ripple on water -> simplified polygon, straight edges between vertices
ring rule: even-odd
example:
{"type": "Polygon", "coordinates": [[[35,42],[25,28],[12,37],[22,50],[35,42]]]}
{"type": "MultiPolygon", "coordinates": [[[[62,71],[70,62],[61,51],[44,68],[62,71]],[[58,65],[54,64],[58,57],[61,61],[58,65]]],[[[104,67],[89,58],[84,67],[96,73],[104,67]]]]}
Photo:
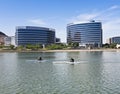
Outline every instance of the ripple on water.
{"type": "Polygon", "coordinates": [[[120,62],[119,57],[118,53],[109,53],[101,52],[99,53],[95,52],[89,53],[91,52],[83,52],[71,53],[73,54],[65,52],[61,53],[44,53],[44,58],[48,59],[47,60],[46,62],[38,63],[34,63],[33,59],[34,60],[38,54],[40,55],[43,53],[29,53],[22,54],[8,53],[11,57],[11,62],[8,62],[10,61],[2,58],[6,58],[9,56],[6,54],[2,54],[2,56],[0,56],[0,60],[4,61],[3,62],[2,64],[0,61],[0,94],[120,94],[120,63],[114,63],[114,59],[118,57],[117,62],[120,62]],[[76,56],[75,58],[79,57],[84,60],[89,62],[73,65],[65,64],[53,64],[52,62],[55,60],[59,60],[59,57],[64,54],[64,60],[66,60],[70,57],[76,56]],[[48,57],[48,56],[50,57],[50,62],[48,57]],[[109,58],[113,60],[107,60],[109,58]]]}

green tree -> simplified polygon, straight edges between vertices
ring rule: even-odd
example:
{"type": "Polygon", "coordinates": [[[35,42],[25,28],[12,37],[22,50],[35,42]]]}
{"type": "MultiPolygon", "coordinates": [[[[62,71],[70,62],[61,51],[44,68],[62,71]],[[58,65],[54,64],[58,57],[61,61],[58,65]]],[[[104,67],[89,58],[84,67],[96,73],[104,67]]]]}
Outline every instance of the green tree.
{"type": "Polygon", "coordinates": [[[110,43],[110,48],[116,48],[116,43],[112,43],[111,45],[110,43]]]}
{"type": "Polygon", "coordinates": [[[31,44],[27,44],[26,47],[26,49],[37,50],[42,48],[42,45],[40,44],[34,44],[36,45],[31,44]]]}
{"type": "Polygon", "coordinates": [[[13,50],[15,46],[14,45],[10,45],[10,49],[12,49],[13,50]]]}
{"type": "Polygon", "coordinates": [[[68,47],[76,48],[79,47],[79,43],[77,42],[70,42],[69,44],[68,42],[68,47]]]}
{"type": "Polygon", "coordinates": [[[102,47],[105,48],[110,48],[110,44],[106,43],[107,44],[103,44],[102,47]]]}
{"type": "Polygon", "coordinates": [[[46,49],[47,48],[49,50],[63,49],[66,48],[66,45],[62,44],[50,44],[52,45],[47,45],[46,49]]]}
{"type": "Polygon", "coordinates": [[[1,45],[0,44],[0,48],[3,48],[5,46],[1,45]]]}
{"type": "Polygon", "coordinates": [[[17,45],[17,50],[23,50],[24,48],[24,46],[22,45],[18,46],[17,45]]]}
{"type": "Polygon", "coordinates": [[[68,44],[68,47],[72,47],[73,45],[72,41],[71,43],[70,41],[68,44]]]}
{"type": "Polygon", "coordinates": [[[75,42],[73,44],[74,49],[75,48],[79,47],[79,43],[75,42]]]}

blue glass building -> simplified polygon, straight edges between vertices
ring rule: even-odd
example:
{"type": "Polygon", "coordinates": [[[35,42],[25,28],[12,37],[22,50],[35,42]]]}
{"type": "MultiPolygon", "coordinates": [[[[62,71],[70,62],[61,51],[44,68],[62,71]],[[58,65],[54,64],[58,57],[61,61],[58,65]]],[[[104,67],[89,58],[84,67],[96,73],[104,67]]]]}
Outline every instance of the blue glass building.
{"type": "Polygon", "coordinates": [[[110,42],[111,40],[110,45],[111,43],[120,44],[120,36],[116,36],[118,37],[114,37],[110,38],[110,42]]]}
{"type": "Polygon", "coordinates": [[[16,44],[17,46],[22,45],[33,44],[31,45],[42,44],[50,44],[55,43],[55,29],[48,28],[42,27],[27,26],[18,26],[16,29],[15,38],[16,44]]]}
{"type": "Polygon", "coordinates": [[[102,27],[101,22],[90,21],[90,22],[81,23],[73,24],[68,24],[67,27],[67,43],[74,42],[80,43],[82,45],[93,45],[99,47],[103,46],[102,45],[102,27]]]}

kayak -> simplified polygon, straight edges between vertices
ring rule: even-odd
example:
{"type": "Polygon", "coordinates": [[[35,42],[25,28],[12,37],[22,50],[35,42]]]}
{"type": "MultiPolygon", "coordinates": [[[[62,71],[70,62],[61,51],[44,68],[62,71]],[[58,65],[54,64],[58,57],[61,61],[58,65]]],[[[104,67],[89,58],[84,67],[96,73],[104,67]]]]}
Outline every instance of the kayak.
{"type": "Polygon", "coordinates": [[[76,62],[64,61],[54,61],[53,64],[69,64],[73,65],[76,64],[80,64],[80,62],[76,62]]]}

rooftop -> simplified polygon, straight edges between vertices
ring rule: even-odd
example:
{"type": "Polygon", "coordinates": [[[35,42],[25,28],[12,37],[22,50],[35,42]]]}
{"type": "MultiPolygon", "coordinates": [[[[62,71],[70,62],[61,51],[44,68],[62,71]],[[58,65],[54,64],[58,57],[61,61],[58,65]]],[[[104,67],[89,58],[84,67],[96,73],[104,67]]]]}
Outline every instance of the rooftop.
{"type": "Polygon", "coordinates": [[[79,24],[92,23],[98,23],[96,22],[100,23],[100,21],[90,20],[88,21],[79,21],[67,24],[69,26],[70,25],[79,24]]]}
{"type": "Polygon", "coordinates": [[[43,27],[31,26],[17,26],[16,29],[30,29],[43,30],[48,30],[55,31],[55,29],[43,27]]]}
{"type": "Polygon", "coordinates": [[[0,35],[4,36],[8,36],[7,35],[0,31],[0,35]]]}

